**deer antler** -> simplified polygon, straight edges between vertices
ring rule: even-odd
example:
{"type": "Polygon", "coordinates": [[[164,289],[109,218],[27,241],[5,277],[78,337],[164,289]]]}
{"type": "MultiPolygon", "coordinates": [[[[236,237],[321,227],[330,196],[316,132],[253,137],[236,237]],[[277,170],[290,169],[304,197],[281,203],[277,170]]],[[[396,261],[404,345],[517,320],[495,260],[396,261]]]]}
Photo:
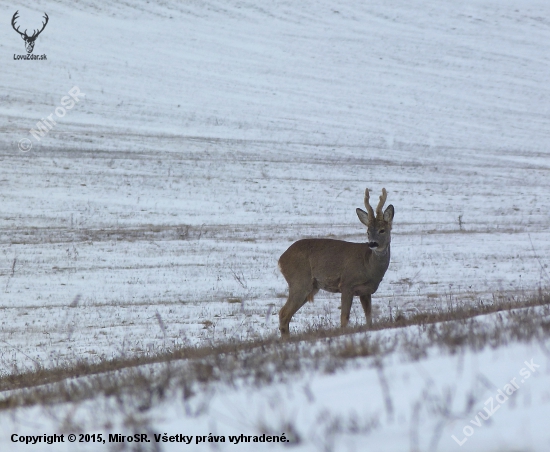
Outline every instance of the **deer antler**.
{"type": "Polygon", "coordinates": [[[24,37],[26,36],[26,29],[24,34],[19,31],[19,27],[16,28],[15,23],[18,17],[18,11],[15,11],[17,12],[13,15],[11,23],[14,30],[24,37]]]}
{"type": "Polygon", "coordinates": [[[11,23],[14,30],[20,34],[21,36],[27,40],[34,41],[44,29],[48,22],[49,18],[47,14],[48,13],[44,13],[45,22],[43,22],[42,27],[38,32],[38,30],[34,30],[34,32],[32,36],[28,36],[27,33],[27,28],[24,33],[20,32],[19,27],[16,28],[16,23],[15,23],[18,18],[18,11],[15,11],[17,12],[13,15],[11,23]]]}
{"type": "Polygon", "coordinates": [[[47,14],[48,13],[44,13],[45,22],[43,22],[42,29],[39,31],[35,31],[32,36],[34,39],[43,31],[48,22],[49,18],[47,14]]]}
{"type": "Polygon", "coordinates": [[[382,209],[386,201],[387,197],[387,193],[385,188],[383,188],[382,191],[382,195],[380,196],[380,200],[376,209],[377,217],[382,217],[383,215],[382,209]]]}
{"type": "Polygon", "coordinates": [[[374,212],[372,207],[370,206],[369,201],[370,197],[369,190],[370,189],[366,188],[365,193],[364,202],[368,215],[368,222],[371,223],[374,221],[374,212]]]}

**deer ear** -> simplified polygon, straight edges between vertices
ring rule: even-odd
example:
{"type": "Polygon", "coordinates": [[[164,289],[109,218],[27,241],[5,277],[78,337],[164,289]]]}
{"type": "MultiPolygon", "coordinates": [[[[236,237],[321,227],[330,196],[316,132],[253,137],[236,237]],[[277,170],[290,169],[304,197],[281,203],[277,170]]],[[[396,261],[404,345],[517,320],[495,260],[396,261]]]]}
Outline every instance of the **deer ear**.
{"type": "Polygon", "coordinates": [[[356,212],[360,221],[366,226],[368,226],[368,213],[357,207],[356,212]]]}
{"type": "Polygon", "coordinates": [[[383,216],[384,220],[385,221],[390,223],[393,221],[394,213],[394,207],[393,205],[389,205],[384,212],[383,216]]]}

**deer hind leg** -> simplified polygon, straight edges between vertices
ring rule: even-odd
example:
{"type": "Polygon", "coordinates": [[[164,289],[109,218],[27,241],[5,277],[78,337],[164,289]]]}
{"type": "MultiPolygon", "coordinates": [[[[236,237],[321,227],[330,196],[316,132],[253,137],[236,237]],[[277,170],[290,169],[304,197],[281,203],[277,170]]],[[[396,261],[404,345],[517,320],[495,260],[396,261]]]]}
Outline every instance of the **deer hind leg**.
{"type": "Polygon", "coordinates": [[[370,294],[368,295],[361,295],[360,298],[361,303],[366,316],[367,324],[368,328],[372,327],[372,313],[371,296],[370,294]]]}
{"type": "Polygon", "coordinates": [[[281,309],[279,313],[279,328],[282,336],[289,336],[289,324],[294,314],[309,300],[313,301],[313,297],[317,291],[312,284],[304,287],[289,286],[289,296],[287,301],[281,309]]]}
{"type": "Polygon", "coordinates": [[[353,292],[347,291],[342,291],[341,300],[341,327],[343,328],[347,326],[349,322],[350,315],[353,298],[353,292]]]}

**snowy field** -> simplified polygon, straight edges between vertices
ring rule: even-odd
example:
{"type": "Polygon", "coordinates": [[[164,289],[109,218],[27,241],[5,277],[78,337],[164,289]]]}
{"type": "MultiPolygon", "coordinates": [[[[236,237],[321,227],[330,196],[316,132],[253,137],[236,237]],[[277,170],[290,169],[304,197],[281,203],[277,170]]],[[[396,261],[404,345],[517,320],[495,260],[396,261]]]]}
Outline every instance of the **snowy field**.
{"type": "MultiPolygon", "coordinates": [[[[295,240],[306,236],[365,241],[364,226],[356,219],[355,207],[361,207],[366,186],[378,194],[383,186],[395,208],[391,264],[373,302],[374,320],[530,294],[550,284],[550,4],[541,1],[37,2],[0,4],[0,378],[38,368],[47,370],[82,360],[94,363],[122,357],[152,356],[178,347],[240,341],[278,336],[278,311],[286,300],[287,285],[277,269],[277,258],[295,240]],[[38,27],[45,11],[50,21],[36,42],[34,54],[47,54],[47,61],[14,61],[13,55],[25,53],[24,43],[9,24],[16,9],[23,28],[38,27]],[[60,119],[54,113],[74,86],[85,95],[60,119]],[[38,141],[29,131],[52,113],[57,124],[38,141]],[[32,150],[19,150],[18,142],[32,143],[32,150]]],[[[424,361],[425,375],[444,373],[434,380],[445,384],[445,368],[454,382],[483,373],[500,388],[534,357],[541,362],[540,378],[522,393],[541,402],[535,410],[524,408],[520,419],[507,412],[490,430],[494,433],[476,433],[463,446],[447,441],[462,430],[449,428],[437,442],[430,422],[417,444],[411,438],[410,412],[398,418],[421,394],[426,381],[396,356],[390,365],[388,380],[409,382],[411,396],[396,408],[396,422],[361,434],[359,441],[326,444],[314,440],[310,415],[316,419],[325,409],[340,417],[377,411],[380,383],[367,358],[355,368],[328,375],[314,372],[308,377],[314,398],[305,403],[298,394],[305,380],[274,385],[250,392],[251,408],[242,419],[248,432],[256,426],[261,412],[277,418],[267,407],[274,397],[284,405],[272,405],[295,416],[298,429],[309,429],[301,445],[304,450],[363,450],[365,443],[379,450],[548,450],[549,437],[537,436],[537,421],[549,415],[548,358],[537,345],[522,344],[424,361]],[[527,432],[522,436],[505,427],[513,423],[527,432]],[[295,407],[310,402],[304,417],[295,407]],[[315,402],[327,391],[327,405],[315,402]]],[[[153,417],[156,431],[174,433],[184,423],[190,434],[208,434],[213,424],[222,432],[240,430],[221,421],[236,416],[225,409],[248,401],[245,389],[213,400],[209,410],[191,419],[178,405],[159,405],[153,417]]],[[[291,333],[339,326],[339,296],[319,293],[291,321],[291,333]]],[[[10,426],[2,429],[0,444],[13,448],[8,434],[44,426],[53,433],[57,424],[33,424],[21,420],[37,417],[40,407],[3,411],[1,423],[10,418],[10,426]]],[[[364,324],[364,316],[358,302],[353,305],[351,324],[364,324]]],[[[18,445],[21,450],[42,450],[39,446],[18,445]]]]}
{"type": "MultiPolygon", "coordinates": [[[[362,333],[335,338],[291,344],[279,343],[207,357],[194,363],[191,359],[140,367],[141,371],[129,368],[114,374],[77,376],[62,383],[59,388],[72,388],[77,402],[41,405],[34,403],[1,413],[5,442],[18,450],[75,450],[69,441],[57,445],[8,443],[8,435],[16,434],[17,438],[47,433],[103,434],[101,441],[78,443],[78,450],[226,450],[290,450],[287,444],[264,444],[235,440],[241,436],[284,435],[296,451],[434,451],[546,451],[550,444],[547,422],[550,402],[550,350],[548,337],[550,310],[546,307],[533,310],[532,315],[545,318],[547,334],[544,340],[508,341],[507,330],[529,329],[522,314],[493,314],[469,320],[457,327],[427,325],[362,333]],[[116,433],[124,435],[144,434],[150,443],[113,443],[107,437],[116,433]],[[136,384],[115,397],[108,392],[126,377],[136,384]],[[79,394],[97,388],[95,396],[78,401],[79,394]],[[485,337],[491,337],[491,347],[476,347],[485,337]],[[185,443],[171,442],[177,435],[185,436],[185,443]],[[456,340],[459,336],[465,341],[461,346],[456,340]],[[149,381],[145,387],[140,379],[149,381]]],[[[57,398],[52,384],[21,391],[3,391],[5,400],[16,393],[53,400],[57,398]]]]}

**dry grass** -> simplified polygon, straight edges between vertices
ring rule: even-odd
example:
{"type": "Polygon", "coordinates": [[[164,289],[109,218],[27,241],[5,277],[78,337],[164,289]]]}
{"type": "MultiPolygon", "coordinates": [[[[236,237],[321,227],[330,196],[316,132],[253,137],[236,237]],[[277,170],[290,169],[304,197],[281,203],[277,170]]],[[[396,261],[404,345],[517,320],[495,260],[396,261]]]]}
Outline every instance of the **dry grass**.
{"type": "Polygon", "coordinates": [[[84,360],[68,363],[52,369],[43,369],[38,365],[33,371],[18,373],[0,378],[0,409],[5,410],[23,406],[46,405],[64,402],[78,402],[104,395],[108,397],[113,396],[141,412],[146,411],[158,401],[162,400],[174,390],[182,390],[184,400],[188,400],[204,386],[217,381],[233,384],[239,379],[258,385],[283,380],[292,374],[310,369],[331,373],[347,365],[352,358],[369,357],[377,359],[398,349],[414,360],[425,356],[433,347],[449,353],[466,348],[478,350],[488,346],[495,347],[518,341],[544,340],[550,337],[550,294],[540,291],[537,296],[523,299],[503,299],[489,304],[479,303],[474,306],[454,306],[437,313],[421,313],[395,320],[387,319],[374,324],[370,331],[397,329],[390,337],[372,334],[364,327],[326,330],[315,328],[284,341],[276,337],[245,342],[230,341],[217,346],[183,347],[151,356],[105,360],[100,363],[91,364],[84,360]],[[498,312],[490,321],[477,317],[498,312]],[[404,327],[416,327],[425,334],[411,334],[412,329],[404,327]]]}

